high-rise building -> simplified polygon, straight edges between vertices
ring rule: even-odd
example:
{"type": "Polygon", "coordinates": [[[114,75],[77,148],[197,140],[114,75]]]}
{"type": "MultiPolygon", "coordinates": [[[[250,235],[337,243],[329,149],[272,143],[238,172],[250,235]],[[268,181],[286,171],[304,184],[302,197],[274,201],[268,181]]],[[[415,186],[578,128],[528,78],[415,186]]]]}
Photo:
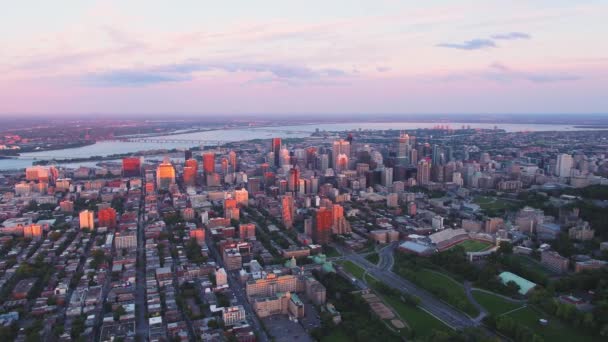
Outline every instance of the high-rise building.
{"type": "Polygon", "coordinates": [[[203,170],[205,174],[210,174],[215,172],[215,153],[211,152],[208,152],[203,154],[203,170]]]}
{"type": "Polygon", "coordinates": [[[38,181],[48,183],[50,179],[50,174],[49,169],[46,168],[42,166],[32,166],[34,167],[30,167],[26,168],[26,180],[30,181],[38,181]]]}
{"type": "Polygon", "coordinates": [[[289,170],[288,178],[287,183],[288,181],[288,191],[295,192],[299,191],[298,190],[299,181],[300,177],[300,173],[298,169],[297,168],[293,168],[289,170]]]}
{"type": "Polygon", "coordinates": [[[196,185],[196,184],[198,165],[197,161],[194,159],[190,159],[186,160],[185,165],[183,171],[183,180],[185,185],[188,186],[192,186],[196,185]]]}
{"type": "Polygon", "coordinates": [[[25,238],[30,238],[38,240],[42,237],[42,226],[38,224],[31,224],[24,227],[23,228],[23,233],[25,238]]]}
{"type": "Polygon", "coordinates": [[[168,158],[165,159],[157,168],[156,174],[157,188],[165,190],[169,189],[170,185],[175,184],[175,170],[173,166],[170,162],[168,158]]]}
{"type": "Polygon", "coordinates": [[[349,155],[350,157],[350,143],[343,139],[338,140],[333,142],[332,155],[332,167],[335,168],[338,166],[338,159],[341,154],[343,154],[348,157],[349,155]]]}
{"type": "Polygon", "coordinates": [[[439,165],[443,164],[443,154],[441,149],[440,146],[439,146],[435,144],[432,148],[432,165],[439,165]]]}
{"type": "Polygon", "coordinates": [[[314,222],[313,239],[315,243],[320,244],[326,244],[330,242],[333,217],[333,212],[325,207],[320,207],[316,212],[314,216],[314,222]]]}
{"type": "Polygon", "coordinates": [[[98,210],[98,223],[100,227],[105,227],[112,228],[116,227],[116,221],[117,215],[116,210],[110,207],[98,210]]]}
{"type": "Polygon", "coordinates": [[[319,160],[318,163],[318,169],[323,172],[325,172],[329,167],[329,158],[328,154],[322,154],[318,155],[319,160]]]}
{"type": "Polygon", "coordinates": [[[332,232],[335,234],[347,234],[352,232],[351,228],[350,223],[344,216],[344,210],[342,206],[338,204],[334,204],[331,206],[332,214],[332,232]]]}
{"type": "Polygon", "coordinates": [[[339,154],[336,160],[335,171],[339,173],[340,172],[344,172],[342,171],[348,170],[348,166],[349,160],[347,155],[342,153],[340,154],[339,154]]]}
{"type": "Polygon", "coordinates": [[[232,172],[236,172],[238,171],[237,164],[237,155],[235,151],[230,151],[229,154],[229,162],[231,169],[232,172]]]}
{"type": "Polygon", "coordinates": [[[238,219],[239,217],[239,210],[237,206],[237,201],[232,198],[228,198],[224,200],[224,217],[227,218],[231,218],[238,219]]]}
{"type": "Polygon", "coordinates": [[[281,145],[282,143],[281,138],[273,138],[271,144],[271,152],[273,152],[274,160],[274,164],[275,168],[280,166],[281,145]]]}
{"type": "Polygon", "coordinates": [[[234,191],[234,197],[237,202],[237,204],[244,207],[248,206],[249,194],[247,190],[245,189],[238,189],[234,191]]]}
{"type": "Polygon", "coordinates": [[[418,162],[418,151],[415,149],[411,149],[410,152],[410,157],[409,161],[411,165],[416,165],[418,162]]]}
{"type": "Polygon", "coordinates": [[[191,159],[193,158],[186,160],[184,166],[189,167],[191,167],[195,169],[196,171],[198,168],[198,161],[195,159],[191,159]]]}
{"type": "Polygon", "coordinates": [[[281,199],[281,203],[282,217],[283,223],[287,229],[293,228],[293,223],[295,212],[294,200],[292,196],[284,195],[281,199]]]}
{"type": "Polygon", "coordinates": [[[141,175],[141,162],[140,158],[134,157],[128,157],[122,159],[122,173],[124,177],[136,177],[141,175]]]}
{"type": "Polygon", "coordinates": [[[79,213],[79,220],[80,228],[83,229],[94,229],[95,226],[94,221],[94,212],[89,210],[84,210],[79,213]]]}
{"type": "Polygon", "coordinates": [[[386,187],[388,187],[392,185],[393,181],[393,168],[384,168],[382,174],[382,185],[386,187]]]}
{"type": "Polygon", "coordinates": [[[223,175],[227,175],[229,170],[229,162],[227,158],[222,156],[220,164],[221,166],[221,171],[223,175]]]}
{"type": "Polygon", "coordinates": [[[408,156],[410,139],[408,134],[400,134],[400,135],[397,141],[397,158],[407,158],[408,156]]]}
{"type": "Polygon", "coordinates": [[[418,163],[417,172],[417,183],[420,185],[425,185],[429,183],[430,181],[430,166],[427,160],[423,159],[418,163]]]}
{"type": "Polygon", "coordinates": [[[291,161],[291,158],[289,152],[286,148],[282,148],[280,151],[279,160],[279,166],[282,167],[288,165],[290,165],[291,161]]]}
{"type": "Polygon", "coordinates": [[[559,154],[557,157],[556,171],[555,172],[556,176],[557,176],[561,178],[567,178],[571,176],[571,172],[573,165],[574,161],[572,156],[568,154],[559,154]]]}

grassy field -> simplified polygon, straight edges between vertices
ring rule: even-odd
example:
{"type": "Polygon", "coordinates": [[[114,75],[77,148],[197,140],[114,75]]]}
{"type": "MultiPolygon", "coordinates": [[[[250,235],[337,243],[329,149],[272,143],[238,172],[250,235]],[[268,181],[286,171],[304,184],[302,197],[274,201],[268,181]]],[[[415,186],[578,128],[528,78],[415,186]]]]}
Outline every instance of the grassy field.
{"type": "Polygon", "coordinates": [[[346,271],[351,274],[355,277],[361,279],[363,279],[364,273],[365,275],[365,270],[352,262],[347,260],[343,261],[340,261],[339,264],[343,266],[346,271]]]}
{"type": "Polygon", "coordinates": [[[497,316],[518,308],[524,306],[521,304],[510,302],[498,296],[480,291],[472,291],[473,296],[477,302],[492,314],[497,316]]]}
{"type": "Polygon", "coordinates": [[[465,250],[465,252],[479,252],[485,250],[491,246],[491,244],[486,242],[475,240],[466,240],[456,245],[457,246],[462,246],[465,250]]]}
{"type": "Polygon", "coordinates": [[[601,338],[587,335],[584,332],[565,325],[555,318],[549,318],[530,306],[508,313],[509,317],[533,330],[537,334],[543,337],[547,341],[559,342],[582,341],[601,341],[601,338]],[[549,325],[543,326],[538,323],[540,318],[545,318],[549,320],[549,325]]]}
{"type": "Polygon", "coordinates": [[[349,342],[350,340],[349,336],[342,330],[344,329],[334,329],[332,333],[330,335],[326,336],[321,339],[321,342],[349,342]]]}
{"type": "Polygon", "coordinates": [[[365,256],[365,260],[366,259],[371,262],[371,263],[376,264],[378,263],[380,258],[378,254],[379,253],[372,253],[365,256]]]}
{"type": "MultiPolygon", "coordinates": [[[[386,304],[390,305],[414,332],[417,338],[424,338],[430,335],[434,330],[447,331],[452,329],[439,320],[419,307],[414,307],[405,303],[397,296],[380,294],[378,290],[376,292],[378,296],[382,297],[386,304]]],[[[367,284],[373,289],[377,289],[379,281],[372,277],[369,274],[365,276],[367,284]]]]}
{"type": "Polygon", "coordinates": [[[460,309],[471,316],[476,317],[479,313],[476,307],[469,303],[465,293],[463,285],[457,282],[449,277],[427,269],[422,269],[416,272],[412,272],[415,278],[414,281],[421,286],[450,304],[460,309]]]}
{"type": "Polygon", "coordinates": [[[429,336],[434,330],[445,331],[449,331],[450,328],[430,314],[418,307],[414,307],[406,304],[396,297],[392,296],[385,296],[384,298],[387,303],[398,313],[400,317],[404,319],[414,332],[417,338],[423,338],[429,336]]]}
{"type": "Polygon", "coordinates": [[[541,336],[547,341],[561,342],[578,341],[600,341],[599,337],[588,336],[579,330],[568,326],[556,319],[548,317],[532,307],[510,302],[498,296],[475,290],[472,293],[477,302],[492,314],[496,316],[506,315],[518,322],[526,326],[541,336]],[[543,326],[538,323],[541,318],[549,319],[549,325],[543,326]]]}
{"type": "Polygon", "coordinates": [[[476,196],[473,201],[480,206],[482,210],[486,211],[495,212],[502,212],[508,210],[516,209],[517,205],[512,202],[503,199],[485,196],[476,196]]]}

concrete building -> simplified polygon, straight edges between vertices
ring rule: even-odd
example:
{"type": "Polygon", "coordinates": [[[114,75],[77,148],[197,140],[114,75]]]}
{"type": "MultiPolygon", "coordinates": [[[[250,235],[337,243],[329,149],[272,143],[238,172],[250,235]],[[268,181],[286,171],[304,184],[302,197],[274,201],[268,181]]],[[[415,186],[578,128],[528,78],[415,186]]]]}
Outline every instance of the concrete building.
{"type": "Polygon", "coordinates": [[[94,229],[95,226],[94,221],[94,212],[89,210],[84,210],[79,213],[79,219],[80,229],[94,229]]]}
{"type": "Polygon", "coordinates": [[[227,270],[231,271],[232,270],[236,270],[241,269],[242,265],[242,257],[240,253],[238,248],[228,248],[224,250],[223,255],[223,260],[227,270]]]}
{"type": "Polygon", "coordinates": [[[169,161],[167,157],[157,168],[156,175],[156,184],[158,189],[168,190],[171,185],[175,184],[175,170],[173,166],[169,161]]]}
{"type": "Polygon", "coordinates": [[[222,317],[225,326],[232,326],[241,322],[246,321],[246,312],[242,304],[237,306],[225,307],[222,310],[222,317]]]}
{"type": "Polygon", "coordinates": [[[387,206],[390,208],[395,208],[399,206],[398,202],[399,196],[397,193],[391,193],[386,196],[387,206]]]}
{"type": "Polygon", "coordinates": [[[228,281],[227,280],[227,274],[224,268],[220,268],[215,271],[215,275],[216,285],[217,287],[227,285],[228,281]]]}
{"type": "Polygon", "coordinates": [[[332,151],[333,162],[332,163],[332,167],[336,168],[339,165],[338,160],[340,155],[342,154],[346,156],[348,158],[350,158],[351,152],[351,147],[349,142],[343,139],[338,140],[333,142],[332,151]]]}
{"type": "Polygon", "coordinates": [[[240,224],[239,227],[239,237],[244,240],[253,239],[255,239],[256,236],[255,231],[256,226],[252,223],[248,223],[246,224],[240,224]]]}
{"type": "Polygon", "coordinates": [[[554,251],[543,251],[541,254],[541,264],[545,265],[548,268],[558,273],[562,273],[567,272],[569,264],[569,259],[564,257],[560,255],[554,251]]]}
{"type": "Polygon", "coordinates": [[[594,231],[586,221],[584,225],[573,227],[568,230],[568,234],[570,238],[576,240],[585,241],[592,240],[594,236],[594,231]]]}
{"type": "Polygon", "coordinates": [[[581,272],[585,270],[593,270],[602,268],[608,266],[608,262],[601,260],[591,259],[583,261],[575,262],[575,272],[581,272]]]}
{"type": "Polygon", "coordinates": [[[300,318],[304,316],[304,304],[295,293],[285,292],[287,293],[279,293],[266,297],[257,297],[252,299],[252,306],[258,317],[263,318],[279,314],[286,314],[295,317],[300,318]]]}
{"type": "Polygon", "coordinates": [[[320,283],[312,277],[306,277],[305,283],[305,287],[306,297],[312,301],[316,305],[321,305],[326,303],[326,288],[320,283]]]}
{"type": "Polygon", "coordinates": [[[557,157],[556,169],[555,170],[555,175],[561,178],[567,178],[571,177],[571,173],[573,166],[574,162],[572,156],[568,154],[559,154],[557,157]]]}
{"type": "Polygon", "coordinates": [[[271,273],[269,273],[258,279],[251,279],[246,282],[246,293],[249,298],[257,296],[266,297],[273,296],[280,292],[296,292],[297,288],[297,280],[295,275],[278,275],[271,273]]]}
{"type": "Polygon", "coordinates": [[[427,160],[422,160],[418,163],[416,179],[418,185],[427,185],[430,181],[430,165],[427,160]]]}
{"type": "Polygon", "coordinates": [[[137,237],[135,233],[116,233],[114,238],[115,244],[116,249],[119,250],[125,249],[129,250],[133,250],[138,247],[137,246],[137,237]]]}

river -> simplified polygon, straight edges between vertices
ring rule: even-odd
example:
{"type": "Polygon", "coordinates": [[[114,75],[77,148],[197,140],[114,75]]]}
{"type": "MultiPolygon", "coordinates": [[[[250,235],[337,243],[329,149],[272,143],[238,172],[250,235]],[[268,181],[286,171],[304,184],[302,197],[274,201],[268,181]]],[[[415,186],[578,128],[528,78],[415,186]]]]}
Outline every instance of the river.
{"type": "MultiPolygon", "coordinates": [[[[273,137],[290,138],[306,137],[317,129],[329,131],[338,131],[362,129],[367,130],[405,130],[431,128],[441,125],[457,129],[467,125],[473,128],[483,128],[490,129],[496,127],[510,132],[525,131],[570,131],[591,130],[587,128],[579,128],[574,125],[552,124],[516,124],[494,123],[440,123],[418,122],[385,122],[379,123],[364,122],[360,123],[343,123],[279,126],[273,127],[247,128],[216,130],[153,137],[157,140],[202,140],[232,142],[256,139],[269,139],[273,137]]],[[[175,142],[135,142],[101,141],[94,144],[75,148],[47,151],[23,153],[23,157],[28,159],[0,159],[0,170],[9,170],[22,169],[32,165],[32,157],[41,160],[57,158],[85,158],[93,156],[105,156],[126,153],[133,153],[141,151],[161,149],[187,148],[197,146],[195,143],[175,142]]],[[[92,166],[96,162],[80,162],[82,163],[63,164],[67,166],[92,166]]]]}

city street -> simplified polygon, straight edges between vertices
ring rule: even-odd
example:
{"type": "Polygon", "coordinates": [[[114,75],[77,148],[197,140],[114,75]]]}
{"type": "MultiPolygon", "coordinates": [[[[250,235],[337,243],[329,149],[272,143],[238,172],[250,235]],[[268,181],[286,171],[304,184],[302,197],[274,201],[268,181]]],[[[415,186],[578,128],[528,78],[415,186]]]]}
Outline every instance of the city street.
{"type": "MultiPolygon", "coordinates": [[[[232,272],[228,272],[228,283],[238,301],[245,309],[248,321],[256,332],[257,339],[261,342],[268,342],[269,340],[268,336],[263,328],[262,324],[259,320],[248,300],[246,295],[244,286],[240,282],[238,278],[238,271],[234,271],[232,272]]],[[[210,237],[207,237],[207,244],[211,253],[213,258],[217,261],[218,265],[224,267],[223,261],[210,237]]]]}
{"type": "Polygon", "coordinates": [[[144,195],[142,191],[140,203],[140,209],[138,214],[137,235],[137,252],[136,275],[136,289],[135,293],[136,313],[136,336],[138,341],[147,341],[149,332],[148,325],[148,321],[146,317],[146,278],[145,247],[145,225],[143,221],[143,212],[144,195]]]}

